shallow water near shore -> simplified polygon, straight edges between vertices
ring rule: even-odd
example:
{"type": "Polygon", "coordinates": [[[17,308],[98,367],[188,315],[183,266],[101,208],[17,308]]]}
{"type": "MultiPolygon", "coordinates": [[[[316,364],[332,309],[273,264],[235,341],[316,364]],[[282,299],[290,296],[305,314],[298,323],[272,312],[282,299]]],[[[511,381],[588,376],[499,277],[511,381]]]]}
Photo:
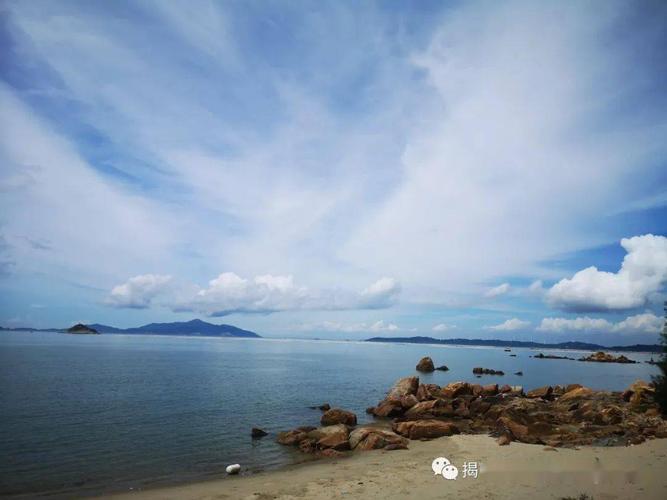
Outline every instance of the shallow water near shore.
{"type": "MultiPolygon", "coordinates": [[[[423,382],[442,385],[457,380],[485,383],[495,382],[522,385],[527,389],[549,384],[580,383],[596,389],[622,390],[637,379],[648,379],[658,368],[644,363],[651,354],[625,354],[640,364],[608,364],[529,358],[538,351],[513,348],[514,358],[502,349],[427,345],[291,340],[115,335],[88,336],[38,332],[2,332],[0,342],[0,495],[23,494],[29,496],[72,497],[222,477],[225,465],[238,462],[249,472],[279,467],[305,457],[274,442],[276,432],[300,425],[317,425],[321,413],[307,407],[327,402],[356,412],[361,423],[371,420],[363,410],[379,401],[397,378],[412,374],[419,358],[429,354],[437,365],[446,364],[451,371],[420,375],[423,382]],[[475,377],[471,371],[475,365],[504,371],[507,375],[475,377]],[[250,427],[258,426],[272,434],[260,440],[250,439],[250,427]],[[523,376],[511,375],[522,370],[523,376]]],[[[580,352],[564,351],[564,355],[579,358],[580,352]]]]}

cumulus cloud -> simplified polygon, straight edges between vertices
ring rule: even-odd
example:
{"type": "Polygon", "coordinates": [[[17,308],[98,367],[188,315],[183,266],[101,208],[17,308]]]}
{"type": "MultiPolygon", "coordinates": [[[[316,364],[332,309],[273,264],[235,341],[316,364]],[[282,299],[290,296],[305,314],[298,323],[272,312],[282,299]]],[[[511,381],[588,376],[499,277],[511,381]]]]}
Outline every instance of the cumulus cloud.
{"type": "Polygon", "coordinates": [[[605,332],[635,334],[642,333],[651,334],[660,332],[663,325],[663,319],[651,313],[644,313],[629,317],[617,323],[613,323],[605,319],[600,318],[578,317],[573,319],[563,318],[544,318],[541,323],[537,328],[538,331],[559,333],[568,331],[605,332]]]}
{"type": "Polygon", "coordinates": [[[441,332],[448,331],[452,329],[457,328],[453,325],[450,325],[442,323],[441,323],[434,326],[433,326],[432,330],[436,332],[441,332]]]}
{"type": "Polygon", "coordinates": [[[308,325],[304,325],[302,329],[306,330],[350,333],[359,332],[395,332],[401,330],[397,325],[391,322],[387,323],[383,320],[379,320],[372,323],[362,322],[358,323],[326,322],[308,325]]]}
{"type": "Polygon", "coordinates": [[[486,329],[498,331],[512,331],[517,330],[524,329],[530,326],[530,322],[521,320],[517,318],[512,318],[500,324],[492,326],[485,327],[486,329]]]}
{"type": "Polygon", "coordinates": [[[224,272],[209,282],[207,287],[203,288],[192,285],[183,285],[167,289],[166,284],[170,281],[170,276],[148,275],[138,276],[121,285],[114,287],[107,301],[111,305],[118,307],[143,308],[148,307],[157,295],[168,291],[172,293],[163,297],[162,303],[178,312],[191,311],[213,316],[222,316],[234,313],[270,313],[282,311],[309,310],[335,310],[378,309],[387,308],[394,304],[400,292],[400,284],[391,278],[382,278],[359,292],[334,289],[312,289],[295,283],[293,276],[260,275],[250,279],[244,278],[232,272],[224,272]]]}
{"type": "Polygon", "coordinates": [[[123,284],[115,286],[111,291],[106,300],[107,304],[115,307],[141,309],[148,308],[155,297],[166,290],[171,280],[171,276],[166,275],[148,274],[144,274],[131,278],[123,284]]]}
{"type": "Polygon", "coordinates": [[[626,310],[644,306],[652,294],[659,291],[667,282],[667,238],[663,236],[647,235],[621,239],[621,245],[627,252],[619,271],[615,273],[602,271],[593,266],[578,272],[570,279],[564,279],[554,285],[546,294],[547,302],[553,307],[568,311],[580,312],[626,310]]]}
{"type": "Polygon", "coordinates": [[[510,285],[508,283],[504,283],[490,289],[485,292],[484,296],[488,298],[493,298],[507,293],[510,289],[510,285]]]}

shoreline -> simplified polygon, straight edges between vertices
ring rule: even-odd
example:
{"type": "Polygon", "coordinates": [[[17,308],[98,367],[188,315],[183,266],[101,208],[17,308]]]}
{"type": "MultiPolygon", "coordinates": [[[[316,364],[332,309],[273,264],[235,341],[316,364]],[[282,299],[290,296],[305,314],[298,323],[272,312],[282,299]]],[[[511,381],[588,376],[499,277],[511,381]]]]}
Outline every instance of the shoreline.
{"type": "Polygon", "coordinates": [[[197,500],[210,499],[285,500],[299,498],[325,499],[334,498],[380,498],[390,500],[406,498],[437,499],[453,494],[458,498],[548,498],[579,497],[582,493],[594,498],[626,498],[659,499],[667,497],[667,476],[660,473],[667,468],[667,439],[656,439],[634,446],[563,448],[555,449],[543,446],[514,442],[509,446],[498,446],[493,438],[485,435],[459,435],[426,441],[411,441],[408,450],[378,450],[356,453],[343,457],[288,465],[279,469],[234,477],[226,477],[182,485],[103,495],[96,497],[117,500],[197,500]],[[478,478],[460,476],[455,480],[447,480],[431,471],[431,461],[440,456],[446,457],[462,471],[464,461],[478,462],[478,478]]]}

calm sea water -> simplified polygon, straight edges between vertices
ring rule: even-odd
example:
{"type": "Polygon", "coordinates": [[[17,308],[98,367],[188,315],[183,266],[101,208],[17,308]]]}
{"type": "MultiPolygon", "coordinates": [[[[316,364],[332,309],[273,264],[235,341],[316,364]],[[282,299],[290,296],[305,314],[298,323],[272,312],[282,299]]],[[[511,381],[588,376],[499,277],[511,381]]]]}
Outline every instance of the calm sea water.
{"type": "MultiPolygon", "coordinates": [[[[514,349],[515,359],[500,349],[353,342],[110,335],[89,336],[48,333],[1,333],[0,340],[0,494],[67,498],[224,476],[225,465],[240,462],[248,472],[272,468],[303,459],[296,451],[274,444],[275,432],[300,425],[317,424],[321,413],[308,407],[326,402],[355,411],[362,422],[368,419],[363,410],[381,399],[396,378],[413,374],[417,359],[429,354],[437,364],[447,364],[451,371],[420,375],[423,382],[442,384],[457,380],[521,384],[527,389],[548,384],[581,383],[597,389],[621,390],[638,378],[647,379],[658,370],[647,364],[625,365],[530,359],[531,350],[514,349]],[[470,372],[475,365],[504,370],[507,376],[477,379],[470,372]],[[253,442],[249,432],[256,425],[273,434],[253,442]],[[522,370],[524,377],[509,374],[522,370]]],[[[651,356],[632,353],[631,358],[643,361],[651,356]]]]}

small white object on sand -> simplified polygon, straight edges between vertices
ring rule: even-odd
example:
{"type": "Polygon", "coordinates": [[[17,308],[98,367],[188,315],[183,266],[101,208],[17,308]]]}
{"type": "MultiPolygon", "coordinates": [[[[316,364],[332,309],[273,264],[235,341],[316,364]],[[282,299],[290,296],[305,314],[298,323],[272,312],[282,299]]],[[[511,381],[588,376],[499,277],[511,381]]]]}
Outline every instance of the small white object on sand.
{"type": "Polygon", "coordinates": [[[233,464],[226,467],[226,472],[231,475],[234,475],[239,473],[241,469],[241,468],[240,464],[233,464]]]}

